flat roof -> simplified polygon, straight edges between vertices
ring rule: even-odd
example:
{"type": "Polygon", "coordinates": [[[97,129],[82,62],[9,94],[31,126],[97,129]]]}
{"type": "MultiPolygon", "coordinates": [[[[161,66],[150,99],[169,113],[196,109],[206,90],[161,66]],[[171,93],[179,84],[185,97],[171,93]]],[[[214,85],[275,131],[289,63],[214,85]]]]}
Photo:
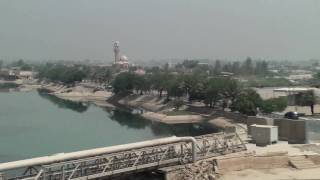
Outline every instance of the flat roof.
{"type": "Polygon", "coordinates": [[[252,124],[251,126],[265,128],[273,128],[278,126],[268,125],[264,125],[252,124]]]}
{"type": "Polygon", "coordinates": [[[302,92],[311,91],[314,89],[312,88],[308,88],[298,87],[294,87],[292,88],[281,88],[275,89],[272,91],[277,92],[302,92]]]}

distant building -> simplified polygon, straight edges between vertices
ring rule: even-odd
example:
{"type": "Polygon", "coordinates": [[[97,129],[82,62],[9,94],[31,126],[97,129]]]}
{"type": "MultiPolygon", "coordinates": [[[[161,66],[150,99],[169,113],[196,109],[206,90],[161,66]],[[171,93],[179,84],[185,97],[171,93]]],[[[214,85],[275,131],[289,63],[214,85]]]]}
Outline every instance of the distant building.
{"type": "Polygon", "coordinates": [[[134,71],[134,73],[138,75],[145,75],[146,73],[146,71],[144,69],[140,68],[134,71]]]}
{"type": "Polygon", "coordinates": [[[20,71],[18,75],[19,78],[22,79],[33,79],[35,74],[33,71],[20,71]]]}
{"type": "Polygon", "coordinates": [[[114,47],[113,47],[115,59],[114,62],[114,66],[120,69],[121,70],[128,70],[129,68],[129,62],[127,56],[123,55],[120,55],[120,50],[119,41],[117,41],[114,43],[114,47]]]}
{"type": "Polygon", "coordinates": [[[9,80],[24,79],[28,79],[30,80],[34,78],[36,74],[35,72],[31,71],[24,71],[19,69],[21,68],[19,68],[13,67],[15,68],[7,69],[1,69],[0,72],[0,78],[2,79],[9,80]]]}
{"type": "Polygon", "coordinates": [[[234,73],[228,72],[220,72],[219,76],[224,77],[230,77],[234,76],[234,73]]]}

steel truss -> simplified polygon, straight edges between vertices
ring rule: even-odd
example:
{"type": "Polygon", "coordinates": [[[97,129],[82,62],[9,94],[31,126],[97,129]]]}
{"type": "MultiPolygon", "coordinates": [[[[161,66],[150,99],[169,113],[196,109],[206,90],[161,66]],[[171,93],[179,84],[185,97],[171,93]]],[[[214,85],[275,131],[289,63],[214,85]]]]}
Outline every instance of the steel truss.
{"type": "Polygon", "coordinates": [[[19,176],[13,176],[7,171],[0,173],[0,178],[10,180],[22,179],[26,180],[30,179],[37,180],[70,180],[95,179],[139,170],[152,169],[173,165],[184,164],[190,163],[194,160],[192,156],[192,152],[196,151],[196,158],[200,159],[238,152],[246,150],[246,147],[237,134],[232,134],[216,133],[195,137],[196,141],[196,146],[193,146],[191,142],[185,141],[167,144],[148,147],[145,147],[107,154],[79,159],[72,160],[49,164],[43,164],[35,166],[30,166],[23,169],[9,169],[15,171],[14,174],[19,176]]]}

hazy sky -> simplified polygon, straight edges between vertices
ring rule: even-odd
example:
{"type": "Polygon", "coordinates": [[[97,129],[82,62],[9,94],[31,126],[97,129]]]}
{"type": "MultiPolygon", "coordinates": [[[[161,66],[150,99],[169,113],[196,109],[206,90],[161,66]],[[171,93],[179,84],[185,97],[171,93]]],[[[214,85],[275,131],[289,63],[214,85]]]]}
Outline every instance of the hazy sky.
{"type": "Polygon", "coordinates": [[[120,41],[120,46],[122,53],[127,55],[129,59],[144,60],[171,58],[179,58],[242,59],[248,56],[256,58],[279,59],[301,59],[320,58],[320,1],[316,0],[0,0],[0,59],[15,59],[19,58],[40,60],[45,59],[68,59],[77,60],[90,59],[109,60],[113,58],[112,44],[116,40],[120,41]]]}

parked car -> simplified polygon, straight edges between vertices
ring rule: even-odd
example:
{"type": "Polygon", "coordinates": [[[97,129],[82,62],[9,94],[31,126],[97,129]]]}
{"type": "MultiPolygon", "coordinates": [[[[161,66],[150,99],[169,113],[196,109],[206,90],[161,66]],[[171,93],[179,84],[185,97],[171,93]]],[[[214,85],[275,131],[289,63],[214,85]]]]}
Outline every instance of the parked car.
{"type": "Polygon", "coordinates": [[[285,113],[284,117],[288,119],[295,119],[295,120],[299,119],[299,116],[297,112],[293,112],[292,111],[285,113]]]}

